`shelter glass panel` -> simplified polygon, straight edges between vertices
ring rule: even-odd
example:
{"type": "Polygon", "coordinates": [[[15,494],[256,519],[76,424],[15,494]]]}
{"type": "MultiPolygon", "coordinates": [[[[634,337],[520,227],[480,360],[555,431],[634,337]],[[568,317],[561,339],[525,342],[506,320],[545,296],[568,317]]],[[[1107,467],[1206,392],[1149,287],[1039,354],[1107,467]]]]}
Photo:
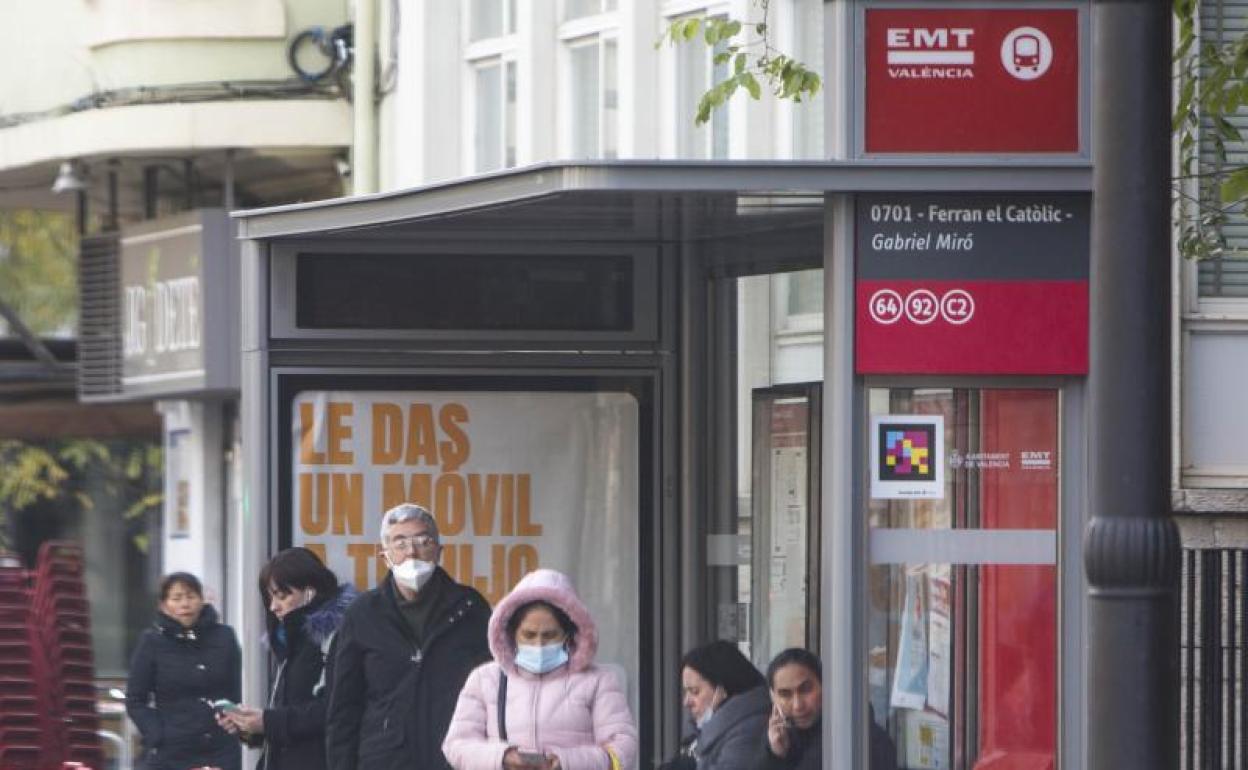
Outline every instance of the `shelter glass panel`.
{"type": "Polygon", "coordinates": [[[908,768],[974,770],[1002,767],[1055,768],[1057,739],[1057,531],[1060,512],[1059,392],[1051,389],[929,388],[877,388],[869,390],[869,469],[867,514],[870,528],[867,664],[871,713],[896,743],[900,766],[908,768]]]}

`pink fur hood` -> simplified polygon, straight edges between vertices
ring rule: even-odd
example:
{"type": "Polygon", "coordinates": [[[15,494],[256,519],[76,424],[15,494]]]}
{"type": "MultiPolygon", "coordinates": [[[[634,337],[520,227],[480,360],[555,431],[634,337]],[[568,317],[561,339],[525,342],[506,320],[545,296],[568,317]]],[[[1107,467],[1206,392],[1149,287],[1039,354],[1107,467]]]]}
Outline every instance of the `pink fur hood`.
{"type": "Polygon", "coordinates": [[[575,591],[569,578],[563,573],[550,569],[538,569],[523,577],[509,594],[503,598],[493,610],[488,627],[488,643],[494,658],[509,675],[516,675],[514,640],[507,635],[507,623],[517,609],[530,602],[540,600],[550,603],[565,612],[577,628],[574,646],[570,647],[569,672],[581,672],[593,663],[598,643],[597,628],[588,610],[575,591]]]}

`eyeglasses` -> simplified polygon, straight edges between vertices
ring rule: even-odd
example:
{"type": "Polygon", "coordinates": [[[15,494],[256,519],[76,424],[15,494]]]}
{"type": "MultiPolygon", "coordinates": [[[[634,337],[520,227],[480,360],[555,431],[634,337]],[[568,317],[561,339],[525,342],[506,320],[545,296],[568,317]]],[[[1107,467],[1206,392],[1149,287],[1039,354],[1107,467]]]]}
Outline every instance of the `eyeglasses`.
{"type": "Polygon", "coordinates": [[[386,547],[396,552],[403,551],[415,551],[424,549],[436,544],[437,540],[433,536],[426,534],[417,534],[415,535],[398,535],[388,538],[388,543],[386,547]]]}

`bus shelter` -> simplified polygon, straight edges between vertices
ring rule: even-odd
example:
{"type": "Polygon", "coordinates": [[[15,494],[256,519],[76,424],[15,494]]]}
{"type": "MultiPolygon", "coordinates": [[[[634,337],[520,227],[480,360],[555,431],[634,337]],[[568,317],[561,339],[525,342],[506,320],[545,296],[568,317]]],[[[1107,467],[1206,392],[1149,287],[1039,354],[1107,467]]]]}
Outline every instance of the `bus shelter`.
{"type": "MultiPolygon", "coordinates": [[[[341,577],[367,588],[385,576],[376,549],[381,512],[407,499],[431,507],[444,539],[443,567],[496,602],[527,570],[546,565],[569,573],[600,621],[600,659],[623,668],[643,739],[643,764],[670,757],[685,726],[679,699],[679,656],[714,637],[734,639],[759,666],[785,646],[809,646],[824,658],[824,742],[836,767],[864,767],[870,714],[890,733],[905,767],[1054,767],[1084,755],[1085,587],[1078,546],[1085,522],[1084,393],[1087,374],[1089,165],[1076,160],[1036,166],[765,162],[619,162],[546,164],[392,193],[238,213],[242,252],[242,406],[246,471],[243,510],[229,523],[235,623],[243,639],[259,634],[262,610],[251,587],[269,555],[293,544],[315,548],[341,577]]],[[[268,672],[251,656],[244,683],[253,699],[266,688],[268,672]]]]}

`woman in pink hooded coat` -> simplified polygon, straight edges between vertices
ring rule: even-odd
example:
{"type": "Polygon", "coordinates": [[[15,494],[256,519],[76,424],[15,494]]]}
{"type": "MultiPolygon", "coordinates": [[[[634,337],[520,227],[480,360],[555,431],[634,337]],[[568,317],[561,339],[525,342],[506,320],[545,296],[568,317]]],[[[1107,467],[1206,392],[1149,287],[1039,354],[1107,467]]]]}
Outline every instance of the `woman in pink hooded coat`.
{"type": "Polygon", "coordinates": [[[525,576],[494,610],[489,623],[489,645],[495,660],[472,671],[464,686],[442,748],[454,770],[629,770],[635,766],[638,741],[635,723],[616,673],[593,664],[598,641],[596,625],[565,574],[541,568],[525,576]]]}

